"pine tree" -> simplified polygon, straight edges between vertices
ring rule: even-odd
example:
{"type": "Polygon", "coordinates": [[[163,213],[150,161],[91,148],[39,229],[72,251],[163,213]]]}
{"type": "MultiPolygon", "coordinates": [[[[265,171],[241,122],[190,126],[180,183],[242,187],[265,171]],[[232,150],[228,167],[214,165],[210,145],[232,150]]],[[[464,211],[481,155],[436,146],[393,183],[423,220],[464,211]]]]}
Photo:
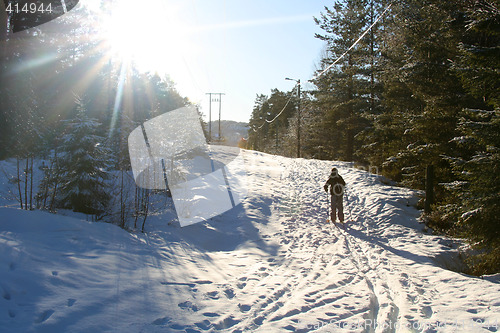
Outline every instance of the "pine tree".
{"type": "Polygon", "coordinates": [[[323,67],[330,66],[337,61],[330,70],[314,80],[317,90],[315,96],[318,102],[318,106],[323,109],[324,119],[317,130],[330,133],[329,139],[324,145],[331,151],[328,157],[353,161],[361,143],[355,139],[358,134],[369,125],[368,115],[376,112],[380,91],[377,75],[377,60],[379,52],[379,48],[374,30],[368,38],[354,44],[367,28],[373,23],[378,2],[374,1],[352,0],[343,2],[336,1],[331,9],[326,7],[320,18],[315,18],[316,23],[325,31],[324,35],[317,34],[316,37],[327,42],[327,56],[323,60],[323,67]]]}
{"type": "MultiPolygon", "coordinates": [[[[386,114],[394,116],[392,120],[383,115],[381,120],[386,123],[378,123],[380,134],[394,126],[392,139],[396,141],[394,146],[386,144],[384,148],[394,149],[387,167],[396,170],[401,170],[402,184],[415,188],[424,189],[425,170],[427,165],[434,165],[437,179],[439,183],[450,181],[453,177],[449,163],[441,156],[450,154],[453,148],[449,141],[456,135],[457,116],[463,108],[471,105],[471,98],[466,94],[452,64],[457,58],[460,31],[454,31],[453,27],[460,15],[459,1],[448,2],[413,0],[407,0],[393,5],[394,14],[388,28],[392,36],[387,39],[389,49],[388,53],[389,61],[387,75],[383,78],[386,80],[384,105],[386,114]]],[[[439,186],[435,189],[437,201],[445,198],[447,194],[445,189],[439,186]]]]}
{"type": "Polygon", "coordinates": [[[500,108],[495,111],[479,110],[465,110],[458,126],[462,135],[454,139],[461,156],[457,158],[450,158],[455,172],[457,176],[457,180],[446,185],[452,190],[455,199],[453,207],[455,210],[451,216],[459,221],[456,232],[470,240],[475,248],[483,250],[481,254],[471,259],[472,272],[478,274],[497,273],[500,269],[500,208],[498,204],[500,200],[500,108]]]}
{"type": "Polygon", "coordinates": [[[470,239],[475,248],[483,251],[470,259],[472,273],[479,274],[496,273],[500,271],[500,208],[498,204],[500,200],[500,85],[499,65],[500,51],[500,10],[490,1],[479,1],[469,4],[465,9],[462,24],[465,28],[460,45],[460,55],[456,63],[456,68],[466,89],[474,96],[479,98],[483,103],[480,108],[463,110],[457,127],[458,135],[453,141],[456,145],[457,154],[449,157],[457,178],[455,182],[448,184],[454,196],[454,213],[450,215],[459,221],[457,228],[460,234],[470,239]]]}
{"type": "Polygon", "coordinates": [[[62,169],[61,179],[62,183],[61,192],[61,202],[63,206],[73,209],[75,211],[98,216],[104,212],[109,198],[106,181],[108,178],[107,170],[108,166],[109,152],[103,145],[104,139],[96,133],[100,125],[95,119],[88,117],[85,104],[81,99],[77,99],[76,104],[77,113],[75,118],[71,120],[65,121],[66,129],[66,134],[62,137],[61,171],[62,169]]]}
{"type": "Polygon", "coordinates": [[[260,151],[264,151],[265,141],[266,143],[265,137],[267,134],[267,129],[265,120],[269,107],[268,100],[268,96],[261,94],[256,96],[255,104],[252,113],[249,123],[248,146],[252,149],[260,151]]]}
{"type": "MultiPolygon", "coordinates": [[[[291,124],[291,120],[296,114],[297,103],[296,96],[296,90],[289,92],[283,92],[277,89],[272,89],[269,97],[263,94],[257,95],[252,115],[249,124],[250,128],[249,133],[248,146],[253,149],[275,154],[287,156],[292,156],[291,149],[289,149],[291,144],[288,139],[291,124]]],[[[297,146],[297,142],[295,138],[293,144],[296,153],[297,146]]]]}

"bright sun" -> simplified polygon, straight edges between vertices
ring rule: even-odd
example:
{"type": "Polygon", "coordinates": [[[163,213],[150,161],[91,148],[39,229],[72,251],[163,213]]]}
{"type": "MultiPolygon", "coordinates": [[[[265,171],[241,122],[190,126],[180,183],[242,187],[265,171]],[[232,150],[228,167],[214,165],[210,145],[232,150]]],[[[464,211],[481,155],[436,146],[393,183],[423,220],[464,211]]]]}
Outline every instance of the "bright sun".
{"type": "Polygon", "coordinates": [[[181,20],[177,17],[175,8],[169,5],[169,1],[155,0],[141,1],[123,0],[117,1],[105,26],[106,36],[114,55],[119,57],[124,61],[133,61],[138,66],[139,70],[156,72],[174,75],[173,71],[182,64],[184,56],[187,52],[194,52],[194,48],[190,45],[186,27],[182,25],[181,20]]]}

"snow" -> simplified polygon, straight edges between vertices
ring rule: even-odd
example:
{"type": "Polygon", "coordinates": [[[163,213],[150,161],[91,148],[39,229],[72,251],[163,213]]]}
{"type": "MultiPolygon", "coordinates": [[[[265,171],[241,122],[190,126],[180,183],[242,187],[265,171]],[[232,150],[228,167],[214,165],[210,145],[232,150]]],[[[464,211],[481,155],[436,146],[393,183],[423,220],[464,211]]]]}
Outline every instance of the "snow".
{"type": "Polygon", "coordinates": [[[213,332],[497,332],[500,315],[500,286],[498,276],[475,278],[446,269],[457,257],[460,242],[448,238],[426,234],[418,220],[419,212],[412,205],[415,193],[406,189],[384,185],[377,176],[352,168],[347,163],[285,158],[251,151],[242,151],[249,183],[247,198],[236,207],[206,222],[181,228],[178,223],[168,224],[169,209],[147,218],[146,233],[128,232],[110,224],[90,222],[38,211],[24,211],[9,207],[0,208],[0,327],[6,332],[213,332]],[[322,187],[334,165],[348,184],[345,210],[348,223],[345,229],[327,223],[328,198],[322,187]]]}

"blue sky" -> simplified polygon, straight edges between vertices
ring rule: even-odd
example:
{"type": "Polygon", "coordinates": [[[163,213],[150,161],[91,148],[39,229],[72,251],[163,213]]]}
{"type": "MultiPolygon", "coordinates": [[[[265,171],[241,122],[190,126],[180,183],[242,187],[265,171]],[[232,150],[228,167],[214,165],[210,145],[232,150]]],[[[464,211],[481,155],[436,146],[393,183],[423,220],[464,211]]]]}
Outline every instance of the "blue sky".
{"type": "MultiPolygon", "coordinates": [[[[209,100],[207,93],[224,93],[222,100],[222,120],[249,121],[257,94],[269,94],[274,87],[282,91],[293,90],[294,82],[285,80],[286,77],[302,80],[304,90],[308,88],[307,81],[313,76],[314,70],[319,63],[324,43],[314,37],[315,33],[323,33],[314,22],[313,17],[319,17],[325,5],[331,6],[334,0],[119,0],[115,0],[111,14],[102,12],[100,4],[111,0],[80,0],[80,4],[88,7],[102,25],[102,32],[113,47],[114,52],[122,61],[133,57],[143,70],[170,76],[180,94],[200,106],[202,111],[208,118],[209,100]]],[[[218,118],[219,105],[212,102],[212,119],[218,118]]]]}
{"type": "MultiPolygon", "coordinates": [[[[257,94],[270,94],[271,89],[276,88],[289,92],[294,86],[293,81],[285,81],[286,77],[302,80],[303,88],[307,89],[307,80],[312,77],[315,67],[319,62],[324,43],[313,36],[323,31],[314,23],[313,16],[318,17],[326,5],[332,5],[334,1],[322,0],[146,0],[139,2],[132,0],[115,0],[113,15],[106,23],[109,33],[108,37],[115,46],[118,54],[131,54],[145,71],[155,71],[163,75],[168,74],[181,94],[200,106],[202,111],[208,118],[209,100],[207,93],[224,93],[222,100],[222,120],[249,121],[257,94]]],[[[81,0],[89,6],[95,5],[95,13],[99,13],[99,3],[104,0],[81,0]]],[[[212,103],[212,119],[218,118],[219,104],[212,103]]]]}
{"type": "MultiPolygon", "coordinates": [[[[313,16],[319,16],[325,5],[329,5],[333,2],[314,0],[191,0],[180,2],[174,10],[171,19],[183,27],[184,40],[188,40],[193,49],[183,54],[183,58],[175,69],[170,70],[171,77],[181,94],[200,104],[204,114],[208,116],[209,92],[223,92],[222,103],[222,119],[242,121],[249,121],[254,103],[256,94],[270,94],[271,89],[277,88],[283,91],[291,90],[295,84],[291,81],[286,81],[285,77],[299,79],[305,83],[311,78],[315,67],[319,61],[323,43],[314,37],[315,32],[322,33],[314,22],[313,16]]],[[[218,103],[212,103],[212,119],[218,118],[218,103]]]]}

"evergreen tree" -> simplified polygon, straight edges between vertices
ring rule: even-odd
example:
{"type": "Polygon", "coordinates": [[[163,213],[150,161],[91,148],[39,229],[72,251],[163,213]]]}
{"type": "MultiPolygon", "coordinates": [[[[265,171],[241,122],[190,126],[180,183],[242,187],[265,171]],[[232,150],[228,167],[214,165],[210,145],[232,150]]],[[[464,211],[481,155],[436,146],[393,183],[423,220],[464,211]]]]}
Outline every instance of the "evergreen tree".
{"type": "Polygon", "coordinates": [[[62,183],[61,194],[61,202],[64,207],[70,208],[74,211],[98,216],[104,212],[109,198],[106,185],[109,152],[104,146],[104,138],[96,134],[100,124],[95,119],[88,117],[86,108],[84,103],[81,99],[77,99],[77,113],[75,119],[71,120],[65,121],[66,129],[66,134],[62,137],[61,171],[62,169],[61,179],[62,183]]]}
{"type": "Polygon", "coordinates": [[[265,147],[267,132],[267,122],[265,122],[266,116],[268,112],[269,108],[268,100],[268,96],[261,94],[256,96],[255,104],[252,113],[249,123],[248,144],[249,148],[260,151],[264,151],[265,147]]]}
{"type": "Polygon", "coordinates": [[[459,128],[462,135],[453,139],[461,153],[461,157],[451,159],[458,180],[446,185],[453,191],[455,199],[452,206],[453,210],[449,217],[459,220],[456,232],[460,235],[470,239],[474,247],[484,251],[479,255],[471,258],[471,269],[473,273],[478,274],[497,273],[500,269],[500,208],[498,204],[500,200],[500,108],[495,111],[477,110],[464,110],[464,116],[459,123],[459,128]]]}
{"type": "MultiPolygon", "coordinates": [[[[449,163],[441,156],[449,154],[453,148],[449,141],[456,136],[456,128],[459,111],[471,104],[471,99],[465,92],[453,68],[453,62],[457,57],[458,34],[453,32],[452,26],[459,15],[458,3],[433,1],[407,0],[393,6],[394,13],[387,28],[393,37],[387,39],[388,47],[387,55],[390,62],[387,66],[385,98],[383,102],[386,108],[385,113],[378,120],[378,135],[390,134],[389,141],[381,146],[390,150],[389,161],[386,165],[389,169],[400,170],[403,184],[415,188],[424,189],[425,170],[427,165],[435,165],[437,182],[446,182],[453,179],[449,163]]],[[[446,197],[446,190],[438,186],[436,196],[438,201],[446,197]]]]}
{"type": "Polygon", "coordinates": [[[472,273],[477,274],[495,273],[500,271],[500,208],[500,138],[500,71],[500,11],[491,0],[469,3],[465,8],[461,26],[466,28],[461,35],[462,40],[459,46],[460,54],[455,66],[466,89],[474,96],[479,98],[483,103],[480,108],[464,110],[458,122],[458,135],[453,141],[456,145],[455,149],[457,153],[449,157],[454,169],[457,181],[447,184],[453,195],[452,205],[453,213],[449,213],[448,219],[458,220],[457,232],[471,240],[475,248],[482,251],[470,259],[472,273]]]}
{"type": "Polygon", "coordinates": [[[355,43],[363,33],[374,21],[374,11],[378,2],[361,0],[351,0],[343,2],[336,1],[331,9],[326,7],[320,18],[315,18],[315,22],[325,31],[324,35],[317,34],[316,37],[327,42],[327,56],[323,60],[323,67],[331,66],[337,61],[330,71],[313,80],[317,87],[316,97],[319,107],[323,109],[324,121],[319,125],[318,132],[326,132],[330,135],[324,145],[331,151],[328,157],[353,161],[360,144],[355,138],[369,123],[366,116],[375,112],[379,91],[378,85],[379,81],[376,77],[377,67],[378,48],[375,31],[371,33],[369,39],[355,43]]]}
{"type": "MultiPolygon", "coordinates": [[[[269,153],[279,154],[287,156],[292,155],[289,149],[284,151],[282,147],[290,145],[285,143],[290,124],[290,119],[296,115],[296,94],[295,90],[291,92],[282,92],[277,89],[272,89],[269,97],[262,94],[256,97],[255,105],[249,125],[250,125],[248,144],[251,148],[269,153]]],[[[296,138],[293,144],[296,152],[296,138]]]]}

